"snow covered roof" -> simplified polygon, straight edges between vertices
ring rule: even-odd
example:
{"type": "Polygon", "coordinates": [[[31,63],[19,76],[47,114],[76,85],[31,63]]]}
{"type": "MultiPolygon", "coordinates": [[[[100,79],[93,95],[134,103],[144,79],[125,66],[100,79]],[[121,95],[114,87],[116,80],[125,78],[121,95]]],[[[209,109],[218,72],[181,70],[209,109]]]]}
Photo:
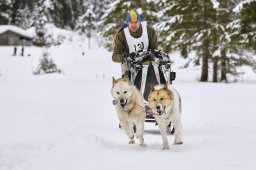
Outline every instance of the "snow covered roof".
{"type": "Polygon", "coordinates": [[[26,38],[33,39],[33,36],[25,30],[19,27],[12,25],[0,25],[0,34],[1,34],[7,31],[11,31],[16,33],[26,38]]]}

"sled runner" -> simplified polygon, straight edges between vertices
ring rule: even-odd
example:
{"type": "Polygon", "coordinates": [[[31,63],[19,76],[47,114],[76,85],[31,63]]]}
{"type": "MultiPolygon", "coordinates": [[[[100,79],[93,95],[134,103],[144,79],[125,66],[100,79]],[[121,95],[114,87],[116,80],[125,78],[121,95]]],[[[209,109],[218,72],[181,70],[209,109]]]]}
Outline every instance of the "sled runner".
{"type": "MultiPolygon", "coordinates": [[[[132,83],[139,89],[141,94],[143,95],[145,102],[145,106],[147,114],[146,118],[146,122],[156,122],[150,111],[151,110],[147,103],[148,98],[150,91],[150,89],[156,85],[164,84],[168,85],[173,83],[171,82],[174,81],[176,77],[176,72],[171,71],[171,63],[169,55],[164,52],[160,50],[153,49],[149,49],[151,50],[136,52],[133,61],[128,58],[129,54],[125,56],[125,62],[127,63],[128,69],[125,73],[129,78],[132,83]]],[[[168,129],[170,133],[174,133],[174,130],[170,124],[168,129]]]]}

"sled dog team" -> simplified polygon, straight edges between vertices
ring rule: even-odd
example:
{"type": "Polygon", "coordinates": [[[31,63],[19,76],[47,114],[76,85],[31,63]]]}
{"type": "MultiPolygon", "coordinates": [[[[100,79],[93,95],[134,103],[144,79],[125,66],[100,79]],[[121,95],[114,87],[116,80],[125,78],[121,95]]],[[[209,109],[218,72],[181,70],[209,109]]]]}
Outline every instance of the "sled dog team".
{"type": "MultiPolygon", "coordinates": [[[[129,144],[135,144],[135,135],[139,141],[141,146],[145,146],[143,135],[144,131],[144,125],[146,114],[143,97],[135,86],[130,82],[128,77],[125,76],[116,80],[114,77],[112,86],[111,93],[114,98],[113,103],[115,106],[120,123],[121,126],[124,130],[129,139],[129,144]],[[133,128],[135,124],[136,128],[136,133],[133,128]]],[[[166,131],[168,126],[171,121],[175,129],[175,135],[174,144],[183,144],[182,137],[181,109],[181,99],[177,91],[172,86],[162,85],[157,85],[151,89],[148,99],[151,112],[155,119],[158,125],[160,132],[162,136],[163,144],[162,149],[169,149],[169,144],[166,131]]]]}

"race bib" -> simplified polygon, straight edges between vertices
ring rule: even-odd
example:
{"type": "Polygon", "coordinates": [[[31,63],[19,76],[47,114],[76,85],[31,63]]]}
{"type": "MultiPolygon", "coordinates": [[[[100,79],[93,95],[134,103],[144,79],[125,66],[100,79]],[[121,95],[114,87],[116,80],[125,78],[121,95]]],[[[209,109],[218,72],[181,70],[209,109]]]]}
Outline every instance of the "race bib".
{"type": "Polygon", "coordinates": [[[149,43],[148,38],[147,25],[146,21],[142,22],[141,21],[142,31],[142,36],[138,38],[134,38],[130,35],[130,31],[129,31],[128,27],[124,29],[124,31],[126,39],[129,49],[129,53],[141,51],[146,51],[148,49],[149,43]]]}

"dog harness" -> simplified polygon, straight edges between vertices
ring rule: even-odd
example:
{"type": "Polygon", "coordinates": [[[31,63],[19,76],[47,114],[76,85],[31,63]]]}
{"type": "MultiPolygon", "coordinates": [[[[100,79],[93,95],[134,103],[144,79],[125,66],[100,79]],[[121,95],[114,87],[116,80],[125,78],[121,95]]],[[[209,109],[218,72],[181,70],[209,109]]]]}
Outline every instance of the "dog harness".
{"type": "MultiPolygon", "coordinates": [[[[138,106],[145,109],[146,113],[147,111],[147,109],[145,107],[138,104],[134,102],[133,105],[134,107],[134,105],[137,106],[138,106]]],[[[112,101],[113,106],[114,105],[116,105],[120,102],[116,99],[112,101]]],[[[126,112],[130,113],[132,109],[129,111],[126,112]]],[[[132,106],[132,108],[133,108],[133,107],[132,106]]]]}
{"type": "MultiPolygon", "coordinates": [[[[156,116],[161,116],[161,115],[166,113],[165,109],[162,114],[158,114],[154,112],[153,111],[150,106],[146,105],[144,107],[136,103],[134,103],[132,104],[143,108],[144,108],[146,113],[155,117],[156,116]]],[[[112,103],[113,105],[117,105],[119,103],[117,99],[113,100],[112,103]]],[[[132,109],[128,112],[129,113],[132,109]]]]}
{"type": "Polygon", "coordinates": [[[144,22],[141,22],[142,30],[142,36],[138,38],[133,38],[131,35],[128,27],[124,29],[125,36],[129,49],[129,53],[135,52],[135,53],[139,51],[146,51],[148,49],[149,43],[147,28],[147,24],[146,21],[142,21],[144,22]]]}

